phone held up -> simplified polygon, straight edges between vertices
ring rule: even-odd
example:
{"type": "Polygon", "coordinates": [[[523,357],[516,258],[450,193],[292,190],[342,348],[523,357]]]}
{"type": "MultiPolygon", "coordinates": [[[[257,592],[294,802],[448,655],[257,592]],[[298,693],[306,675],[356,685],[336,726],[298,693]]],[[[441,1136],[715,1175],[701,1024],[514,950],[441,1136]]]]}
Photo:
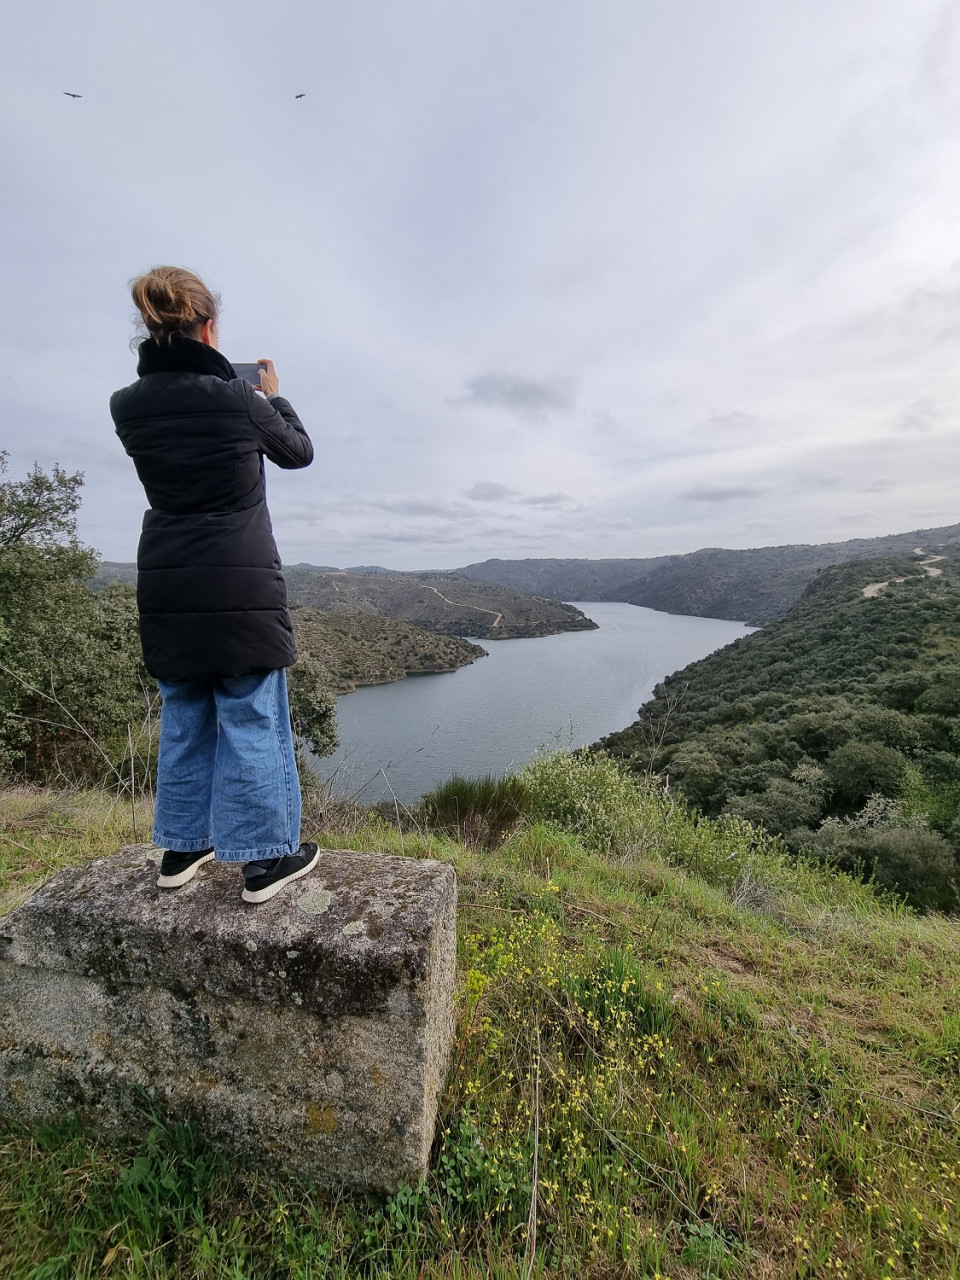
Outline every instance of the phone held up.
{"type": "Polygon", "coordinates": [[[267,367],[258,363],[234,363],[233,367],[238,378],[248,382],[258,389],[261,385],[260,374],[261,369],[265,369],[267,367]]]}

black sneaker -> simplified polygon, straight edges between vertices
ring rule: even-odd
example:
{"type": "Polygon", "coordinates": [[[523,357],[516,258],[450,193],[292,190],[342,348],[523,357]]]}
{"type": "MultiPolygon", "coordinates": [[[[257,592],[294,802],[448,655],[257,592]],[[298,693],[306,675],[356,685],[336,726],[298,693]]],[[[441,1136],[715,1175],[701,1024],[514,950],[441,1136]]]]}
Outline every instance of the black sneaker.
{"type": "Polygon", "coordinates": [[[157,886],[166,889],[178,888],[193,878],[202,864],[214,859],[213,847],[199,851],[189,852],[164,851],[161,863],[157,886]]]}
{"type": "Polygon", "coordinates": [[[245,885],[241,896],[243,901],[251,903],[261,903],[273,897],[287,884],[309,873],[318,864],[320,853],[318,845],[314,843],[302,843],[297,854],[278,857],[270,860],[246,862],[243,869],[245,885]]]}

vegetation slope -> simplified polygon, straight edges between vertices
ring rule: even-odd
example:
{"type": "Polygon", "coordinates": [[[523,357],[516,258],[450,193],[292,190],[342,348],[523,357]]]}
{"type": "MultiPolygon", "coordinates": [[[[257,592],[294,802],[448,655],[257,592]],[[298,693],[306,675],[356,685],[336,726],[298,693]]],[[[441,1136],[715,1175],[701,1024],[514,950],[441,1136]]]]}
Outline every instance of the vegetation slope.
{"type": "MultiPolygon", "coordinates": [[[[737,818],[699,819],[650,780],[625,778],[608,759],[557,754],[540,759],[509,784],[453,783],[399,826],[308,795],[305,834],[337,847],[450,861],[460,879],[459,976],[454,1047],[428,1178],[389,1197],[323,1193],[295,1180],[270,1179],[211,1154],[192,1131],[156,1125],[148,1142],[129,1150],[107,1150],[68,1125],[30,1134],[9,1123],[0,1132],[0,1270],[12,1280],[134,1276],[156,1278],[484,1277],[813,1278],[949,1277],[960,1267],[960,1143],[960,934],[938,915],[919,917],[844,875],[788,857],[780,844],[737,818]],[[502,828],[503,801],[515,816],[502,828]]],[[[9,908],[60,866],[112,851],[150,828],[146,798],[9,789],[0,794],[0,893],[9,908]]]]}
{"type": "Polygon", "coordinates": [[[909,895],[916,904],[956,909],[957,857],[960,847],[960,555],[914,556],[836,566],[820,573],[787,617],[672,675],[659,686],[633,726],[604,740],[607,748],[637,771],[667,774],[704,813],[739,815],[785,837],[789,846],[866,875],[909,895]]]}
{"type": "Polygon", "coordinates": [[[294,608],[291,613],[299,653],[319,663],[324,684],[335,694],[347,693],[357,686],[395,681],[408,675],[454,671],[487,654],[483,648],[457,637],[439,635],[408,623],[378,615],[320,611],[309,608],[294,608]]]}

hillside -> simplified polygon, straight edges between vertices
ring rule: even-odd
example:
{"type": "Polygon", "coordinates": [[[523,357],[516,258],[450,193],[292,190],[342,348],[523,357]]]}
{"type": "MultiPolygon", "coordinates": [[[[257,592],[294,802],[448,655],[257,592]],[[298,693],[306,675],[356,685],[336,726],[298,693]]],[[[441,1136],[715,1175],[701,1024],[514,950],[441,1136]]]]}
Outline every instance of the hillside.
{"type": "Polygon", "coordinates": [[[325,572],[302,564],[285,569],[290,599],[298,604],[333,613],[380,615],[408,622],[440,635],[498,639],[542,636],[568,631],[594,629],[597,624],[569,605],[453,574],[398,574],[325,572]]]}
{"type": "MultiPolygon", "coordinates": [[[[583,612],[568,604],[452,573],[391,573],[376,566],[358,566],[355,573],[301,563],[283,567],[291,603],[327,612],[392,618],[443,636],[468,636],[484,639],[528,638],[597,627],[583,612]]],[[[136,582],[135,564],[103,561],[91,583],[100,590],[112,580],[136,582]]]]}
{"type": "Polygon", "coordinates": [[[490,560],[469,565],[457,571],[466,576],[566,600],[617,600],[669,612],[734,620],[760,627],[784,615],[819,570],[836,563],[911,553],[917,546],[931,552],[960,544],[960,524],[874,538],[813,545],[800,544],[743,550],[708,548],[684,555],[645,559],[599,560],[490,560]]]}
{"type": "Polygon", "coordinates": [[[673,674],[659,686],[633,726],[604,740],[603,745],[637,770],[667,774],[704,813],[740,815],[784,836],[792,847],[874,875],[920,904],[955,909],[960,833],[960,554],[941,557],[901,557],[835,566],[820,573],[785,618],[673,674]]]}
{"type": "MultiPolygon", "coordinates": [[[[460,890],[455,1040],[428,1177],[392,1196],[335,1193],[230,1163],[206,1149],[191,1130],[158,1126],[139,1148],[114,1152],[69,1124],[33,1133],[14,1123],[0,1130],[0,1272],[12,1280],[61,1277],[331,1280],[503,1280],[530,1275],[545,1280],[666,1280],[952,1280],[960,1253],[960,998],[960,934],[952,920],[916,917],[834,871],[792,862],[743,822],[696,820],[654,785],[624,786],[602,761],[542,760],[530,778],[536,811],[486,848],[436,829],[425,812],[410,814],[403,828],[305,791],[304,833],[328,847],[447,861],[456,867],[460,890]]],[[[103,793],[0,789],[0,916],[60,867],[113,852],[150,831],[149,804],[103,793]]]]}
{"type": "Polygon", "coordinates": [[[405,622],[372,614],[322,612],[304,607],[293,609],[291,615],[299,651],[317,660],[323,669],[325,682],[332,692],[339,694],[349,692],[357,686],[396,681],[408,675],[454,671],[486,655],[481,647],[456,637],[441,636],[405,622]]]}

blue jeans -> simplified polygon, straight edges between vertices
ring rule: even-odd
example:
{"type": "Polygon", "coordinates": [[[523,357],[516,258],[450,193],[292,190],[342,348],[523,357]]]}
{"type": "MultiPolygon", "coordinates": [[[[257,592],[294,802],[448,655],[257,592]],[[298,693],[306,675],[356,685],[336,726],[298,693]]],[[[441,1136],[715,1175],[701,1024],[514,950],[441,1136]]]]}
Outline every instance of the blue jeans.
{"type": "Polygon", "coordinates": [[[184,853],[214,847],[217,860],[239,863],[296,853],[300,842],[301,798],[289,713],[284,669],[242,676],[196,681],[158,681],[162,698],[158,776],[153,838],[158,845],[184,853]]]}

